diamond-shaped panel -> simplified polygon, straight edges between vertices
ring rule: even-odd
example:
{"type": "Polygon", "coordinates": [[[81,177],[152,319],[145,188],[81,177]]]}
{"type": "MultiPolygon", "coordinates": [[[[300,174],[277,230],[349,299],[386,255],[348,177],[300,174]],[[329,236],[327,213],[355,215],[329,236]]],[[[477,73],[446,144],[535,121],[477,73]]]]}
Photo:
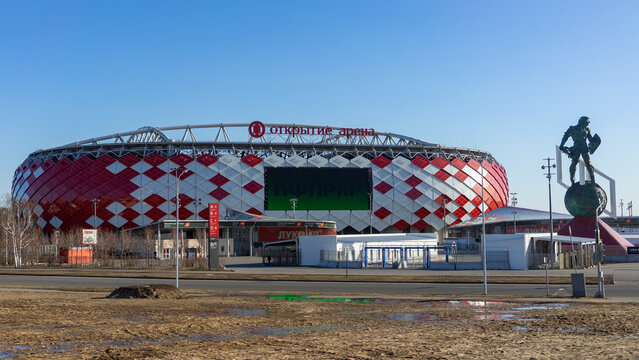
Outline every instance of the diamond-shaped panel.
{"type": "Polygon", "coordinates": [[[393,225],[397,230],[402,231],[411,225],[409,223],[402,219],[400,219],[400,220],[393,224],[393,225]]]}
{"type": "Polygon", "coordinates": [[[154,154],[153,154],[144,158],[144,161],[153,166],[157,166],[167,161],[168,160],[164,157],[156,153],[154,154]]]}
{"type": "Polygon", "coordinates": [[[254,194],[263,188],[263,186],[255,181],[252,181],[247,184],[243,186],[243,188],[250,192],[254,194]]]}
{"type": "Polygon", "coordinates": [[[405,195],[406,196],[412,200],[416,200],[418,198],[423,195],[422,193],[414,188],[413,188],[403,195],[405,195]]]}
{"type": "Polygon", "coordinates": [[[208,180],[217,186],[221,186],[229,182],[229,179],[224,176],[220,174],[218,174],[208,180]]]}
{"type": "Polygon", "coordinates": [[[170,158],[171,162],[172,162],[182,167],[190,163],[194,160],[193,158],[185,154],[179,154],[170,158]]]}
{"type": "Polygon", "coordinates": [[[127,155],[117,160],[120,162],[120,163],[128,167],[129,167],[135,164],[140,161],[142,160],[136,156],[132,154],[127,154],[127,155]]]}
{"type": "Polygon", "coordinates": [[[380,155],[380,156],[377,157],[371,160],[371,163],[381,168],[388,166],[391,162],[392,161],[385,157],[380,155]]]}
{"type": "Polygon", "coordinates": [[[286,163],[287,163],[292,166],[296,167],[300,167],[306,165],[307,161],[307,160],[303,158],[298,155],[294,155],[286,159],[286,163]]]}
{"type": "Polygon", "coordinates": [[[148,197],[144,199],[144,202],[154,207],[156,207],[165,202],[166,200],[162,197],[156,194],[153,194],[148,197]]]}
{"type": "Polygon", "coordinates": [[[359,155],[351,159],[351,163],[356,166],[360,168],[368,167],[371,162],[371,161],[365,158],[360,155],[359,155]]]}
{"type": "Polygon", "coordinates": [[[274,154],[272,154],[267,157],[264,160],[265,163],[273,167],[279,167],[284,166],[285,162],[286,161],[282,158],[274,154]]]}
{"type": "Polygon", "coordinates": [[[219,186],[218,188],[211,192],[210,195],[219,200],[221,200],[225,198],[230,194],[219,186]]]}
{"type": "Polygon", "coordinates": [[[430,162],[441,169],[445,168],[448,164],[449,166],[449,162],[441,157],[438,157],[430,162]]]}
{"type": "Polygon", "coordinates": [[[253,167],[261,163],[262,161],[262,159],[257,156],[253,154],[248,154],[241,159],[241,161],[249,166],[253,167]]]}
{"type": "Polygon", "coordinates": [[[328,164],[329,161],[325,158],[321,156],[317,155],[314,155],[308,160],[309,164],[313,165],[319,168],[324,167],[328,164]]]}
{"type": "Polygon", "coordinates": [[[214,156],[210,154],[204,154],[197,157],[197,161],[207,167],[213,164],[217,161],[217,158],[214,156]]]}
{"type": "Polygon", "coordinates": [[[413,164],[418,167],[422,169],[423,169],[430,164],[430,161],[425,158],[421,156],[416,156],[412,161],[413,164]]]}
{"type": "Polygon", "coordinates": [[[383,194],[384,194],[393,188],[392,187],[392,186],[383,181],[380,182],[380,183],[374,186],[374,189],[378,191],[383,194]]]}
{"type": "Polygon", "coordinates": [[[414,227],[419,231],[421,231],[428,227],[429,225],[422,219],[420,219],[420,220],[414,223],[413,226],[414,227]]]}
{"type": "Polygon", "coordinates": [[[139,201],[135,198],[129,194],[127,194],[117,201],[126,207],[129,208],[138,203],[139,201]]]}
{"type": "Polygon", "coordinates": [[[348,166],[349,162],[349,160],[342,156],[338,155],[333,157],[328,161],[335,166],[340,168],[348,166]]]}
{"type": "Polygon", "coordinates": [[[391,214],[391,212],[387,209],[383,207],[380,208],[374,212],[374,215],[378,217],[379,219],[383,219],[387,217],[387,216],[391,214]]]}
{"type": "Polygon", "coordinates": [[[404,181],[412,187],[414,187],[422,183],[422,180],[415,176],[416,175],[412,175],[404,181]]]}
{"type": "Polygon", "coordinates": [[[136,211],[130,208],[125,209],[127,210],[122,211],[119,215],[125,219],[129,221],[131,221],[139,216],[139,213],[136,211]]]}
{"type": "Polygon", "coordinates": [[[426,209],[427,208],[422,207],[416,211],[415,212],[414,214],[418,216],[421,220],[422,219],[429,215],[431,212],[426,209]]]}

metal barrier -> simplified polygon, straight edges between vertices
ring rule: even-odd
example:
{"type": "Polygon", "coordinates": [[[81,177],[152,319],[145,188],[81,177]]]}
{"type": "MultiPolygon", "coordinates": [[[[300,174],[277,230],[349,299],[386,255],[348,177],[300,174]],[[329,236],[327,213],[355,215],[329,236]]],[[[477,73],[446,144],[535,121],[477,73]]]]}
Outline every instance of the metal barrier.
{"type": "Polygon", "coordinates": [[[423,265],[419,267],[427,268],[431,268],[431,252],[441,250],[445,251],[445,262],[449,264],[451,255],[451,250],[450,246],[387,246],[382,246],[378,247],[364,247],[364,267],[369,267],[373,264],[377,263],[376,259],[381,259],[381,267],[386,269],[390,258],[393,269],[404,265],[405,266],[414,259],[421,258],[420,264],[423,265]],[[413,251],[417,251],[417,256],[411,256],[413,251]],[[373,252],[377,252],[377,256],[373,256],[373,252]],[[399,259],[397,259],[397,254],[399,254],[399,259]]]}

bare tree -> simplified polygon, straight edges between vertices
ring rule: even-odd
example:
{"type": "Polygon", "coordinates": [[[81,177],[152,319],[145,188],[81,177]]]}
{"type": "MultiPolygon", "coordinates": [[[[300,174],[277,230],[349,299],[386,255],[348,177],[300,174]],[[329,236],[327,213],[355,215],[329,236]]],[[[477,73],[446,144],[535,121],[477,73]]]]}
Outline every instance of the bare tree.
{"type": "Polygon", "coordinates": [[[23,250],[34,240],[35,228],[33,221],[34,217],[32,209],[27,201],[16,200],[7,195],[3,200],[6,210],[2,212],[2,217],[0,221],[0,225],[12,247],[14,258],[14,264],[16,268],[22,267],[22,254],[23,250]]]}
{"type": "Polygon", "coordinates": [[[150,265],[150,259],[153,258],[156,241],[157,232],[153,228],[147,227],[144,231],[144,248],[146,260],[147,269],[150,265]]]}
{"type": "MultiPolygon", "coordinates": [[[[0,237],[1,245],[4,250],[4,265],[7,266],[9,265],[9,252],[10,244],[9,237],[3,226],[0,226],[0,237]]],[[[0,219],[4,219],[5,213],[9,211],[9,209],[5,207],[1,207],[3,208],[0,208],[0,219]]]]}

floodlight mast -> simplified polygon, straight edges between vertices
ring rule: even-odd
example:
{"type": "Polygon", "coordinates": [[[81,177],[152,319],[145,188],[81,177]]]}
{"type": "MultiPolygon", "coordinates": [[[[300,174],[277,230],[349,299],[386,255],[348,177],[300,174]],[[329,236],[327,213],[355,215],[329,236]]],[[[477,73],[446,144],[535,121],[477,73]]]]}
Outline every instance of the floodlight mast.
{"type": "Polygon", "coordinates": [[[548,179],[549,197],[549,207],[550,229],[550,235],[551,257],[551,265],[554,269],[555,265],[555,245],[553,241],[553,234],[554,228],[553,224],[552,207],[552,202],[551,181],[552,175],[555,175],[550,171],[556,167],[556,163],[551,165],[552,158],[542,159],[547,162],[547,165],[542,165],[542,169],[547,169],[546,178],[548,179]]]}
{"type": "Polygon", "coordinates": [[[180,228],[179,225],[179,184],[180,178],[184,173],[188,171],[188,169],[180,167],[181,168],[174,168],[170,169],[175,172],[176,182],[176,233],[174,251],[175,262],[176,278],[175,276],[176,284],[176,288],[179,288],[179,268],[178,249],[180,228]]]}

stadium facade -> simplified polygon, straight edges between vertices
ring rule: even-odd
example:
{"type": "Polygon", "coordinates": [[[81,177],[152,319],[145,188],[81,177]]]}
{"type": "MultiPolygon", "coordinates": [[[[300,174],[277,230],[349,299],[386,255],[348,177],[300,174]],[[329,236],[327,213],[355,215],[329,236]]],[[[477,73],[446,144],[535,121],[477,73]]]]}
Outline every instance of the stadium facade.
{"type": "Polygon", "coordinates": [[[166,127],[146,127],[133,131],[81,141],[58,147],[33,152],[15,171],[12,187],[13,198],[33,203],[37,225],[48,232],[97,227],[106,231],[143,227],[165,220],[176,219],[176,184],[179,180],[179,217],[183,220],[206,220],[208,215],[207,203],[219,203],[221,216],[229,209],[282,218],[335,221],[340,233],[370,232],[417,232],[438,230],[481,215],[482,182],[486,212],[507,205],[508,185],[505,169],[487,152],[430,143],[409,137],[375,130],[292,124],[265,124],[254,122],[249,124],[221,124],[166,127]]]}

